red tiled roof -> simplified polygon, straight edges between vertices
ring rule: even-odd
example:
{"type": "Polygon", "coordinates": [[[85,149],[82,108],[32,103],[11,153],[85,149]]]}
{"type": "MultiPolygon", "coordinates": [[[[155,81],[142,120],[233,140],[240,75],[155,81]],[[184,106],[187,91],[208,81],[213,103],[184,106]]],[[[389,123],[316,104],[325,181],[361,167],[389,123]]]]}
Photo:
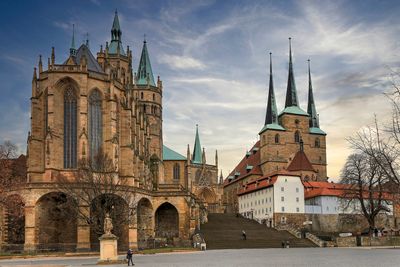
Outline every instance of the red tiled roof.
{"type": "Polygon", "coordinates": [[[303,150],[299,150],[295,155],[293,159],[287,168],[287,170],[292,171],[311,171],[315,172],[315,171],[303,150]]]}
{"type": "Polygon", "coordinates": [[[250,155],[245,155],[244,157],[228,176],[232,176],[236,178],[230,181],[228,180],[230,179],[225,179],[224,183],[224,187],[239,180],[250,175],[262,175],[262,172],[260,166],[260,141],[259,141],[251,148],[250,152],[249,150],[250,155]],[[247,166],[252,166],[252,170],[247,170],[247,166]],[[240,175],[236,177],[235,177],[235,173],[240,173],[240,175]]]}
{"type": "MultiPolygon", "coordinates": [[[[354,185],[346,184],[335,183],[325,182],[303,182],[304,188],[305,188],[304,195],[305,199],[307,199],[319,196],[332,196],[350,198],[354,197],[358,197],[359,194],[354,185]]],[[[393,199],[394,195],[387,192],[383,192],[383,198],[388,200],[393,199]]],[[[363,198],[368,198],[370,193],[366,190],[363,194],[363,198]]],[[[378,196],[375,197],[378,198],[378,196]]]]}
{"type": "Polygon", "coordinates": [[[254,181],[250,182],[247,184],[242,188],[240,190],[237,195],[241,195],[245,194],[265,188],[272,186],[276,181],[278,176],[280,175],[291,176],[299,177],[298,175],[292,174],[288,172],[285,170],[279,170],[281,171],[276,171],[266,176],[261,177],[254,181]]]}

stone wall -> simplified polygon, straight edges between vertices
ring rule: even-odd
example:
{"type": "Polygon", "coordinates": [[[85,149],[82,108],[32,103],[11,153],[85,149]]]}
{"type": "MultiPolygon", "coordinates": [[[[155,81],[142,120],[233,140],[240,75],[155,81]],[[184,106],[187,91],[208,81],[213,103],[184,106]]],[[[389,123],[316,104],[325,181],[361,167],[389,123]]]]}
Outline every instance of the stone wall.
{"type": "Polygon", "coordinates": [[[338,247],[355,247],[357,245],[356,238],[355,236],[351,236],[349,237],[340,237],[336,238],[336,243],[338,247]]]}

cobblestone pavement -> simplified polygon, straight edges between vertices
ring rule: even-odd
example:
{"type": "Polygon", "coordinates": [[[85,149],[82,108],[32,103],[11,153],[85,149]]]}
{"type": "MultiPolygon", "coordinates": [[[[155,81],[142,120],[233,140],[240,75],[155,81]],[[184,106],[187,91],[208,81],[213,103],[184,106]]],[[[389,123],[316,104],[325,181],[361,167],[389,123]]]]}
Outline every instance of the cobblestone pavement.
{"type": "MultiPolygon", "coordinates": [[[[229,250],[212,250],[204,252],[196,252],[174,253],[150,255],[135,255],[134,259],[135,263],[135,267],[146,266],[151,267],[161,266],[165,267],[174,266],[190,267],[205,266],[216,266],[220,267],[231,266],[242,266],[246,267],[255,266],[321,266],[359,267],[376,266],[382,267],[387,266],[400,266],[400,253],[399,249],[367,249],[333,248],[294,248],[292,249],[251,249],[229,250]]],[[[50,258],[19,259],[9,260],[0,260],[0,267],[14,267],[39,266],[44,267],[79,266],[95,266],[97,261],[97,257],[71,257],[57,258],[54,257],[50,258]]],[[[107,265],[110,266],[126,266],[124,265],[107,265]]]]}

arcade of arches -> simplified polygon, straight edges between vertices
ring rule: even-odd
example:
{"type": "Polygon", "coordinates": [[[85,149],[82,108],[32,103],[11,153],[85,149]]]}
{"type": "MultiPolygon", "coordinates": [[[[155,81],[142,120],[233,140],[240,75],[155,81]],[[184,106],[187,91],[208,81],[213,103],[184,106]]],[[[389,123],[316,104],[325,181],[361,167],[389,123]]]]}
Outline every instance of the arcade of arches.
{"type": "Polygon", "coordinates": [[[79,206],[73,198],[62,192],[53,191],[42,193],[35,199],[26,200],[21,196],[14,194],[10,195],[8,204],[0,207],[0,218],[2,233],[0,237],[2,250],[14,251],[25,250],[66,251],[99,251],[99,238],[103,233],[103,224],[105,213],[109,211],[114,227],[113,232],[118,238],[118,250],[125,251],[128,247],[141,249],[154,247],[156,244],[187,245],[181,242],[188,241],[190,236],[181,230],[191,224],[190,208],[183,198],[169,198],[166,202],[165,197],[158,199],[144,197],[138,198],[135,211],[129,211],[128,206],[123,199],[115,195],[99,195],[88,209],[91,220],[98,220],[99,224],[87,224],[78,213],[79,206]],[[111,207],[107,206],[107,198],[115,198],[114,203],[119,203],[111,207]]]}

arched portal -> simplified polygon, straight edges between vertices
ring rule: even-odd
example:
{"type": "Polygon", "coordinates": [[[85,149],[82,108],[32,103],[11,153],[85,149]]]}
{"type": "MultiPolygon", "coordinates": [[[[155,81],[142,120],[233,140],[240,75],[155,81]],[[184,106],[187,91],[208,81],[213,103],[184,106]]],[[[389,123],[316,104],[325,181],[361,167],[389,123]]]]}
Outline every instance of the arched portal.
{"type": "Polygon", "coordinates": [[[52,192],[42,196],[36,203],[36,224],[38,236],[38,250],[72,251],[76,248],[77,236],[77,210],[75,201],[71,197],[64,193],[60,192],[52,192]]]}
{"type": "Polygon", "coordinates": [[[125,200],[118,196],[114,194],[103,194],[93,199],[90,209],[90,217],[91,221],[90,234],[91,246],[92,250],[99,251],[99,237],[104,234],[104,220],[106,213],[109,213],[112,220],[113,226],[112,233],[118,237],[118,250],[123,251],[127,251],[129,244],[129,209],[127,204],[125,200]]]}
{"type": "Polygon", "coordinates": [[[137,208],[137,230],[138,248],[141,249],[151,246],[151,244],[148,244],[149,239],[153,239],[151,238],[154,237],[153,213],[153,209],[150,201],[146,198],[142,198],[138,203],[137,208]]]}
{"type": "Polygon", "coordinates": [[[172,243],[172,239],[175,237],[179,237],[179,218],[177,209],[170,203],[167,202],[159,206],[155,214],[155,233],[156,237],[161,238],[166,238],[168,243],[172,243]]]}
{"type": "Polygon", "coordinates": [[[216,196],[214,192],[210,189],[206,187],[203,187],[199,192],[198,197],[203,200],[202,201],[206,203],[211,204],[216,202],[216,196]]]}
{"type": "Polygon", "coordinates": [[[8,243],[3,248],[9,251],[22,251],[25,238],[25,214],[24,209],[25,205],[23,200],[20,195],[15,194],[7,197],[3,204],[3,209],[4,221],[3,230],[2,234],[5,236],[2,238],[5,243],[8,243]]]}

